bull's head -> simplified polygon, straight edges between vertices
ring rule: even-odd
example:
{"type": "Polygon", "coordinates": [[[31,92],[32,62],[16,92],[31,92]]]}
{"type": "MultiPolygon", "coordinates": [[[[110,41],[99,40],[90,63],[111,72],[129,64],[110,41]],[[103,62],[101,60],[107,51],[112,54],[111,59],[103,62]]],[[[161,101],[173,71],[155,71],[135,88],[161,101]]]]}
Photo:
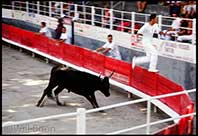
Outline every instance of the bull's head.
{"type": "Polygon", "coordinates": [[[101,83],[101,89],[100,89],[103,94],[107,97],[110,96],[109,88],[110,88],[109,78],[113,75],[114,72],[112,72],[109,76],[105,76],[102,80],[101,78],[102,85],[101,83]]]}

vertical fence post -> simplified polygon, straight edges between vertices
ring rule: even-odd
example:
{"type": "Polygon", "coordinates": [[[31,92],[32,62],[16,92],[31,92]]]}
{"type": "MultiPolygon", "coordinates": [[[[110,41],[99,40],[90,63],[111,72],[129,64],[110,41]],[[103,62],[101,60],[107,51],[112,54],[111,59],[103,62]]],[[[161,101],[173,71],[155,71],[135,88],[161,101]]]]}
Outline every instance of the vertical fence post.
{"type": "Polygon", "coordinates": [[[113,28],[113,9],[110,9],[110,30],[114,29],[113,28]]]}
{"type": "Polygon", "coordinates": [[[86,8],[84,4],[83,6],[83,16],[84,24],[86,24],[86,8]]]}
{"type": "Polygon", "coordinates": [[[86,112],[85,108],[78,108],[77,111],[78,115],[77,113],[77,128],[76,133],[79,134],[85,134],[86,132],[86,115],[85,110],[86,112]]]}
{"type": "MultiPolygon", "coordinates": [[[[159,15],[158,18],[158,23],[160,32],[162,30],[161,26],[162,28],[162,15],[159,15]]],[[[158,39],[160,39],[160,36],[158,34],[158,39]]]]}
{"type": "Polygon", "coordinates": [[[51,18],[52,14],[52,9],[51,11],[52,7],[52,3],[53,2],[49,1],[49,15],[51,18]]]}
{"type": "Polygon", "coordinates": [[[63,11],[63,2],[60,2],[60,15],[62,18],[64,14],[63,11]]]}
{"type": "Polygon", "coordinates": [[[124,27],[124,22],[123,18],[124,14],[123,16],[123,11],[121,11],[121,23],[122,21],[121,29],[122,33],[123,32],[125,28],[124,27]]]}
{"type": "Polygon", "coordinates": [[[29,4],[27,0],[26,3],[26,12],[29,13],[29,4]]]}
{"type": "Polygon", "coordinates": [[[95,13],[95,9],[93,5],[91,8],[91,24],[94,25],[94,21],[95,19],[94,17],[95,13]]]}
{"type": "Polygon", "coordinates": [[[40,14],[40,3],[41,2],[37,1],[37,14],[40,14]]]}
{"type": "Polygon", "coordinates": [[[192,44],[195,44],[196,42],[196,19],[193,19],[193,23],[192,32],[192,44]]]}
{"type": "Polygon", "coordinates": [[[122,10],[124,10],[125,5],[125,1],[122,1],[122,10]]]}
{"type": "MultiPolygon", "coordinates": [[[[78,13],[77,12],[77,4],[74,4],[74,17],[76,17],[78,13]]],[[[78,16],[78,20],[79,18],[81,16],[78,16]]]]}
{"type": "Polygon", "coordinates": [[[104,21],[104,8],[101,8],[101,16],[102,14],[101,19],[101,25],[103,29],[104,25],[104,23],[103,25],[104,21]]]}
{"type": "Polygon", "coordinates": [[[135,29],[135,12],[132,12],[131,15],[131,33],[133,36],[135,29]]]}
{"type": "Polygon", "coordinates": [[[147,122],[146,134],[149,134],[150,130],[150,121],[151,107],[151,100],[150,97],[147,101],[147,120],[146,124],[147,122]]]}
{"type": "Polygon", "coordinates": [[[73,16],[77,15],[77,4],[74,4],[74,11],[75,15],[73,16]]]}
{"type": "Polygon", "coordinates": [[[110,1],[110,8],[113,9],[113,1],[110,1]]]}
{"type": "Polygon", "coordinates": [[[15,1],[14,3],[14,1],[10,2],[12,3],[12,10],[14,10],[15,1]]]}

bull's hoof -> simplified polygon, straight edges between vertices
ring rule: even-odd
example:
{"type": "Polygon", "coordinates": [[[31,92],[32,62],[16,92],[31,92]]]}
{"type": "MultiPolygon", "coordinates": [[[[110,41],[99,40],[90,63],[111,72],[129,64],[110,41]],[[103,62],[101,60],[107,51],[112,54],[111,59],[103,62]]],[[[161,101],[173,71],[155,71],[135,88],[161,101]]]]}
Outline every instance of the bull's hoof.
{"type": "Polygon", "coordinates": [[[48,96],[48,99],[53,100],[55,100],[55,98],[51,96],[48,96]]]}
{"type": "Polygon", "coordinates": [[[107,113],[103,110],[98,111],[101,113],[107,113]]]}
{"type": "Polygon", "coordinates": [[[59,102],[56,104],[59,106],[63,106],[65,105],[59,102]]]}
{"type": "Polygon", "coordinates": [[[52,94],[47,94],[47,97],[50,99],[55,99],[52,94]]]}
{"type": "Polygon", "coordinates": [[[40,103],[37,103],[36,106],[39,107],[40,107],[40,103]]]}

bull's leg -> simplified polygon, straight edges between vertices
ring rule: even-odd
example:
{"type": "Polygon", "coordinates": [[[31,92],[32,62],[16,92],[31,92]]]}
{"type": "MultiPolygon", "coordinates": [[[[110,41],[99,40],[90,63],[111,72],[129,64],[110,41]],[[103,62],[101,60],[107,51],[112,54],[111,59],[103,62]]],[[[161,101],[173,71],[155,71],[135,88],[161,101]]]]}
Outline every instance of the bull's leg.
{"type": "MultiPolygon", "coordinates": [[[[95,94],[92,94],[91,97],[92,100],[96,106],[96,108],[99,108],[98,104],[95,97],[95,94]]],[[[103,110],[98,111],[104,113],[106,111],[103,110]]]]}
{"type": "Polygon", "coordinates": [[[53,88],[57,86],[58,84],[57,85],[56,80],[52,80],[52,78],[51,78],[48,86],[51,86],[52,89],[50,89],[48,89],[47,94],[47,96],[48,98],[53,100],[54,99],[52,93],[52,91],[53,88]]]}
{"type": "Polygon", "coordinates": [[[53,88],[57,86],[57,84],[52,84],[50,83],[46,89],[44,91],[42,95],[42,96],[38,102],[36,106],[40,106],[40,105],[43,100],[45,96],[49,94],[49,92],[51,92],[53,88]]]}
{"type": "Polygon", "coordinates": [[[91,96],[91,100],[92,98],[94,105],[95,103],[96,108],[100,108],[99,107],[94,94],[92,94],[91,96]]]}
{"type": "Polygon", "coordinates": [[[90,103],[92,104],[93,108],[97,108],[97,107],[93,101],[93,99],[88,95],[86,96],[85,96],[90,103]]]}
{"type": "Polygon", "coordinates": [[[42,102],[44,98],[47,94],[47,89],[45,89],[41,97],[36,106],[38,106],[39,107],[42,102]]]}
{"type": "Polygon", "coordinates": [[[60,103],[58,96],[58,94],[65,88],[61,86],[58,86],[55,90],[54,92],[57,105],[59,105],[60,106],[64,104],[60,103]]]}

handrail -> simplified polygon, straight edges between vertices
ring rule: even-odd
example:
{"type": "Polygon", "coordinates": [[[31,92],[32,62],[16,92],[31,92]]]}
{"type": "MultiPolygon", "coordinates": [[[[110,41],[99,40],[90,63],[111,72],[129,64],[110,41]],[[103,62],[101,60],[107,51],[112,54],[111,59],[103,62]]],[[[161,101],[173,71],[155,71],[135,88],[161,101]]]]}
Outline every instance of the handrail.
{"type": "MultiPolygon", "coordinates": [[[[158,124],[167,122],[171,121],[175,119],[178,119],[191,116],[193,115],[194,117],[196,115],[195,111],[194,113],[187,114],[176,117],[173,117],[165,119],[158,121],[156,121],[149,123],[149,125],[150,126],[158,124]]],[[[123,130],[116,131],[109,133],[106,134],[112,134],[110,135],[114,134],[118,134],[133,130],[145,127],[149,126],[148,125],[148,124],[141,124],[143,125],[134,126],[136,127],[132,127],[125,129],[121,129],[123,130]]]]}
{"type": "MultiPolygon", "coordinates": [[[[179,92],[166,94],[165,95],[153,96],[147,98],[143,98],[136,100],[129,101],[116,104],[114,104],[98,108],[94,109],[87,110],[85,113],[90,113],[97,112],[99,111],[113,108],[127,105],[132,104],[138,103],[154,99],[162,98],[167,97],[173,96],[181,94],[194,92],[197,90],[195,89],[191,89],[191,90],[179,92]]],[[[42,117],[31,119],[20,121],[13,121],[3,122],[2,127],[7,127],[13,125],[17,125],[39,121],[51,119],[63,117],[67,117],[76,115],[79,113],[75,112],[71,112],[73,113],[68,113],[55,115],[51,115],[46,117],[42,117]]],[[[122,132],[126,132],[126,130],[128,131],[133,129],[137,129],[143,127],[145,127],[149,125],[153,125],[169,121],[176,119],[183,118],[181,117],[186,117],[194,115],[196,115],[196,113],[192,113],[187,115],[182,115],[178,117],[174,117],[158,121],[153,122],[151,123],[138,126],[130,128],[131,129],[125,129],[121,131],[121,130],[111,133],[108,134],[114,134],[122,132]]]]}

